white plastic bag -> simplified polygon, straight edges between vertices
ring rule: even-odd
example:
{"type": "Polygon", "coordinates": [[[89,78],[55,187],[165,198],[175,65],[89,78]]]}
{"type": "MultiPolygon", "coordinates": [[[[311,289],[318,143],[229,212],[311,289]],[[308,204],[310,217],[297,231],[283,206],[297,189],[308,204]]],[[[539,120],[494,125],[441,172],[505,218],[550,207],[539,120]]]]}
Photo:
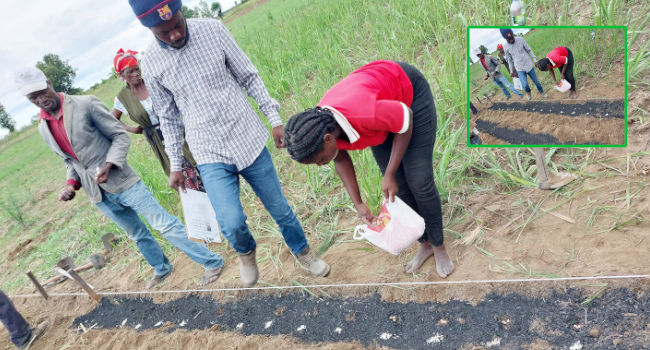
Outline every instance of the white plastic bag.
{"type": "Polygon", "coordinates": [[[571,85],[567,80],[563,79],[562,78],[561,85],[559,86],[554,86],[555,89],[563,93],[567,92],[571,87],[571,85]]]}
{"type": "Polygon", "coordinates": [[[520,79],[518,77],[514,77],[513,80],[513,84],[516,90],[523,90],[523,88],[520,79]]]}
{"type": "Polygon", "coordinates": [[[395,195],[395,201],[391,203],[385,200],[379,216],[381,223],[379,226],[369,226],[365,224],[356,226],[353,237],[356,240],[360,240],[365,239],[376,246],[387,251],[392,254],[397,255],[421,237],[424,232],[425,226],[424,219],[416,212],[399,198],[395,195]]]}

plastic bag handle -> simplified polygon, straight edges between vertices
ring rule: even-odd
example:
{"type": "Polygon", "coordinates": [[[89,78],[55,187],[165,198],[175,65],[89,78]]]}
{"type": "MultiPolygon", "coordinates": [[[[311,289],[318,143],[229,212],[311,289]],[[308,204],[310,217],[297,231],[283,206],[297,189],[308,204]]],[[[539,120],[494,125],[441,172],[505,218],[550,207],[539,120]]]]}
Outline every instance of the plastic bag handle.
{"type": "Polygon", "coordinates": [[[367,229],[367,225],[365,224],[361,225],[357,225],[355,228],[353,236],[353,239],[357,240],[361,240],[365,239],[365,237],[367,229]]]}

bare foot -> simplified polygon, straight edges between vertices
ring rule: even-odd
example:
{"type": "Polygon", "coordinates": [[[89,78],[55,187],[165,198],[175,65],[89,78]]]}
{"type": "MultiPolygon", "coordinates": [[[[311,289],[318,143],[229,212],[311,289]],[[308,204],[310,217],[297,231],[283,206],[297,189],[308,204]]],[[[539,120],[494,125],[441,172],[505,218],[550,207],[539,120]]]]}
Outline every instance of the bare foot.
{"type": "Polygon", "coordinates": [[[573,91],[571,91],[569,97],[575,99],[579,98],[578,97],[578,96],[577,92],[573,91]]]}
{"type": "Polygon", "coordinates": [[[453,263],[446,251],[444,244],[438,247],[432,246],[436,263],[436,270],[441,277],[444,278],[451,274],[454,269],[453,263]]]}
{"type": "Polygon", "coordinates": [[[406,268],[406,273],[412,273],[419,269],[424,262],[432,255],[434,254],[434,247],[428,242],[420,243],[420,247],[416,255],[412,260],[407,263],[406,268]]]}

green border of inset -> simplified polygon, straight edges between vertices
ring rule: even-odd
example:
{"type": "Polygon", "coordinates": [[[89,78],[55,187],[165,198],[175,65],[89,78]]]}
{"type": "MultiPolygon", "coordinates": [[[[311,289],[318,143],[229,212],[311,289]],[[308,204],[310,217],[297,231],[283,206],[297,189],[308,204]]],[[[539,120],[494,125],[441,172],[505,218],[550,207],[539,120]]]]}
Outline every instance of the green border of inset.
{"type": "Polygon", "coordinates": [[[628,99],[627,93],[628,77],[628,31],[626,26],[466,26],[466,70],[467,82],[466,111],[467,115],[466,122],[467,135],[466,144],[468,148],[503,148],[501,147],[518,148],[524,147],[533,148],[598,148],[606,147],[617,148],[625,148],[628,144],[628,117],[627,113],[628,99]],[[621,145],[529,145],[471,145],[470,142],[470,96],[470,49],[469,38],[470,29],[489,29],[492,28],[496,29],[503,28],[521,29],[522,28],[534,28],[538,29],[545,28],[586,28],[609,29],[623,29],[625,34],[625,49],[624,58],[625,64],[624,71],[625,81],[624,92],[625,96],[624,101],[624,112],[625,142],[621,145]]]}

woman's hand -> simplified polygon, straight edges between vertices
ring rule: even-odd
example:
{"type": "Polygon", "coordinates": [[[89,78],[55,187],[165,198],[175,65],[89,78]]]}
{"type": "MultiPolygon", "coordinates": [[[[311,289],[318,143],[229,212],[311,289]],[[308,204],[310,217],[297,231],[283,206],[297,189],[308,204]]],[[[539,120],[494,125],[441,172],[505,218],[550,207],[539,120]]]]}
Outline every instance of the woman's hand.
{"type": "Polygon", "coordinates": [[[362,221],[367,225],[372,225],[376,224],[377,219],[372,213],[367,205],[367,204],[362,202],[354,205],[357,212],[362,221]]]}
{"type": "Polygon", "coordinates": [[[389,199],[390,203],[394,202],[394,198],[398,191],[398,186],[396,181],[393,175],[391,174],[386,174],[382,180],[381,184],[382,190],[383,193],[385,198],[389,199]]]}

